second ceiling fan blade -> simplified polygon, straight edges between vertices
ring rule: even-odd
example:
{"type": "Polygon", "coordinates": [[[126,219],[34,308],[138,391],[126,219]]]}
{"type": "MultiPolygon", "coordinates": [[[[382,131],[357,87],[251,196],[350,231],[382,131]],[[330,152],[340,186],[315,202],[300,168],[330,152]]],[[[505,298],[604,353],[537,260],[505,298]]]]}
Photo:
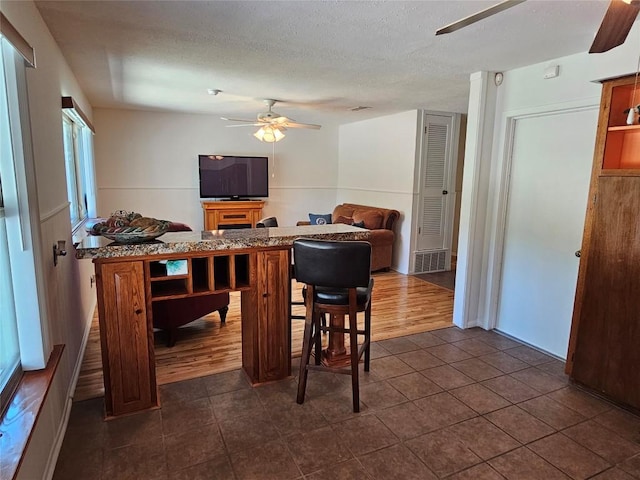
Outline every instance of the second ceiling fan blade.
{"type": "Polygon", "coordinates": [[[624,43],[628,34],[631,29],[640,9],[640,1],[636,1],[629,4],[621,0],[611,0],[602,22],[590,49],[588,53],[602,53],[607,51],[624,43]]]}
{"type": "Polygon", "coordinates": [[[287,128],[299,128],[316,129],[320,129],[322,125],[312,124],[301,123],[289,121],[284,124],[287,128]]]}
{"type": "Polygon", "coordinates": [[[526,0],[505,0],[500,3],[487,8],[481,11],[464,18],[439,29],[436,31],[436,35],[439,35],[453,32],[500,12],[524,2],[526,0]]]}

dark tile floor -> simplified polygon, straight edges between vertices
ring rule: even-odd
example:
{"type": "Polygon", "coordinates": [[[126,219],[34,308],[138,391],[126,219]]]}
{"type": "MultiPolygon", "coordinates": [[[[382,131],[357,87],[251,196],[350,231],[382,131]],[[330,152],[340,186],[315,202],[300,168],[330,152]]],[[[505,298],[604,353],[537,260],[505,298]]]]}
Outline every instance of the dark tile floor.
{"type": "Polygon", "coordinates": [[[454,290],[455,284],[455,266],[454,269],[450,271],[428,273],[414,274],[414,276],[424,281],[438,285],[445,288],[449,290],[454,290]]]}
{"type": "Polygon", "coordinates": [[[373,343],[371,373],[361,375],[362,412],[351,413],[350,376],[310,371],[305,404],[295,404],[296,378],[252,389],[240,370],[161,386],[162,409],[105,422],[102,418],[102,399],[74,403],[54,479],[138,480],[257,479],[326,479],[480,479],[640,479],[640,418],[571,386],[559,361],[495,333],[479,329],[461,330],[456,327],[373,343]]]}

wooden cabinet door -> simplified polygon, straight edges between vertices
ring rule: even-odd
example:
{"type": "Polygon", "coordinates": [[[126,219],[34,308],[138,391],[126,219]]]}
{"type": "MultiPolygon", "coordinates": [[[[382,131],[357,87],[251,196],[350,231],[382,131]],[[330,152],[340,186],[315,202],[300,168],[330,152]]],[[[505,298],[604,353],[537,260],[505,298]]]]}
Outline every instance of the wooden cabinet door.
{"type": "Polygon", "coordinates": [[[253,383],[261,383],[284,378],[290,375],[291,360],[289,307],[290,289],[290,251],[286,249],[256,252],[256,288],[242,294],[242,307],[243,366],[253,383]]]}
{"type": "Polygon", "coordinates": [[[145,297],[143,261],[134,262],[104,263],[96,265],[99,306],[99,313],[104,377],[105,383],[105,400],[107,416],[113,416],[158,406],[157,397],[152,329],[148,321],[145,297]]]}
{"type": "Polygon", "coordinates": [[[577,328],[571,375],[575,380],[616,400],[640,409],[640,176],[603,176],[598,179],[597,198],[594,208],[588,249],[586,253],[583,283],[583,290],[577,302],[577,328]]]}

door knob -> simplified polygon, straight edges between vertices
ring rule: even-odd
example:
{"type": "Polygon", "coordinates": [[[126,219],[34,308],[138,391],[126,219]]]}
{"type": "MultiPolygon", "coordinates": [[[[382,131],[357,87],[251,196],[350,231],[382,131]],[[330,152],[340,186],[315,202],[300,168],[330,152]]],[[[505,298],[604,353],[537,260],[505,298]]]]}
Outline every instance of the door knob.
{"type": "Polygon", "coordinates": [[[447,190],[443,190],[442,193],[443,195],[447,195],[448,193],[448,191],[447,190]]]}
{"type": "Polygon", "coordinates": [[[579,258],[581,257],[581,250],[577,250],[575,253],[575,256],[579,258]]]}

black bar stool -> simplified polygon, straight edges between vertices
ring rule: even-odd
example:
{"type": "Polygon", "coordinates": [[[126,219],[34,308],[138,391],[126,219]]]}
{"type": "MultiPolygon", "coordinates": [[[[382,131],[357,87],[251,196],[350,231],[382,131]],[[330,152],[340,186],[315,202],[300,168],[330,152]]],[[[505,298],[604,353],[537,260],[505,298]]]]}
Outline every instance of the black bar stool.
{"type": "Polygon", "coordinates": [[[353,412],[360,412],[358,363],[364,353],[364,370],[369,372],[370,360],[371,299],[373,283],[370,272],[371,258],[371,246],[368,242],[358,241],[335,241],[299,239],[293,243],[295,274],[297,280],[306,284],[305,300],[307,313],[306,318],[298,387],[297,402],[301,405],[304,401],[308,370],[318,370],[352,375],[353,412]],[[321,335],[323,331],[329,333],[330,339],[339,338],[342,342],[345,332],[349,334],[349,367],[334,365],[328,359],[321,361],[322,352],[321,335]],[[357,312],[364,312],[364,329],[358,329],[357,312]],[[326,313],[332,316],[332,320],[327,327],[321,324],[321,317],[326,313]],[[349,319],[349,325],[346,329],[344,324],[333,320],[346,315],[349,319]],[[311,352],[315,347],[315,364],[309,364],[311,352]],[[365,339],[359,348],[357,341],[359,335],[365,339]]]}

